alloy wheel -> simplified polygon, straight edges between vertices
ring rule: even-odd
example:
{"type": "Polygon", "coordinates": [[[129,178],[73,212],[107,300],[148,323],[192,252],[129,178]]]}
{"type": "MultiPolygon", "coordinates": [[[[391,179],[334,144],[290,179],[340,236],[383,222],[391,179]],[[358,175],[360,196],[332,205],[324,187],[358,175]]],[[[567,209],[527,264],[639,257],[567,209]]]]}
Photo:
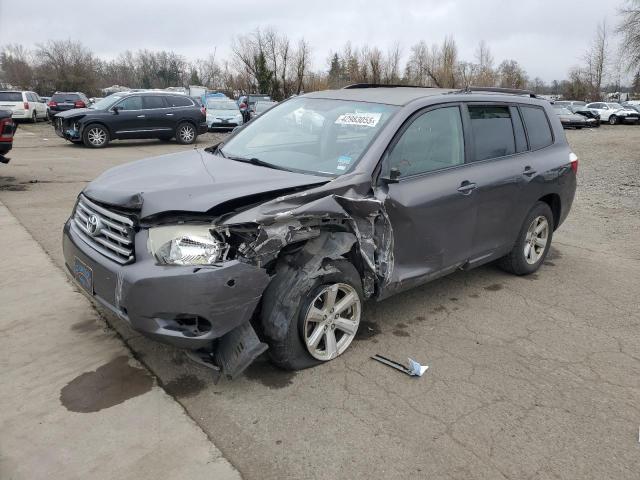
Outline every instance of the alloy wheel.
{"type": "Polygon", "coordinates": [[[524,254],[526,262],[531,265],[536,264],[544,254],[548,242],[549,234],[549,223],[546,217],[542,216],[537,216],[531,223],[526,233],[524,247],[524,254]]]}
{"type": "Polygon", "coordinates": [[[106,133],[103,129],[98,127],[94,127],[89,130],[88,134],[88,139],[91,144],[95,146],[100,146],[104,144],[106,140],[106,133]]]}
{"type": "Polygon", "coordinates": [[[193,139],[195,135],[195,132],[193,127],[189,125],[185,125],[181,127],[179,134],[182,141],[186,143],[190,143],[193,139]]]}
{"type": "Polygon", "coordinates": [[[322,361],[328,361],[342,354],[349,346],[357,332],[361,316],[361,303],[358,293],[351,285],[341,283],[324,286],[311,303],[306,313],[303,326],[303,334],[306,347],[309,353],[315,358],[322,361]]]}

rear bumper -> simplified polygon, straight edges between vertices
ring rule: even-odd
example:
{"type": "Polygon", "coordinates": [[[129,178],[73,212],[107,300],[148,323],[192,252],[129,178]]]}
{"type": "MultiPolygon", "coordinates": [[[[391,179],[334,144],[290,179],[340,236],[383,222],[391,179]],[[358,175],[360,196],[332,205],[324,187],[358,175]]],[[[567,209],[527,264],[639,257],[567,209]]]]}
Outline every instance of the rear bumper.
{"type": "Polygon", "coordinates": [[[17,110],[13,110],[12,117],[12,118],[17,119],[30,119],[31,117],[31,113],[29,110],[19,109],[15,109],[17,110]]]}
{"type": "Polygon", "coordinates": [[[208,132],[208,126],[206,122],[206,120],[205,122],[201,122],[198,127],[198,134],[200,135],[208,132]]]}
{"type": "Polygon", "coordinates": [[[130,324],[133,329],[155,340],[181,348],[198,349],[210,346],[211,342],[250,320],[269,281],[269,277],[263,269],[235,261],[228,261],[221,265],[201,268],[157,265],[154,259],[146,251],[147,234],[145,229],[138,232],[135,238],[136,262],[128,265],[120,265],[103,256],[85,242],[69,220],[63,229],[63,250],[67,272],[81,290],[98,305],[130,324]],[[93,287],[90,292],[75,281],[74,274],[76,258],[92,270],[93,287]]]}

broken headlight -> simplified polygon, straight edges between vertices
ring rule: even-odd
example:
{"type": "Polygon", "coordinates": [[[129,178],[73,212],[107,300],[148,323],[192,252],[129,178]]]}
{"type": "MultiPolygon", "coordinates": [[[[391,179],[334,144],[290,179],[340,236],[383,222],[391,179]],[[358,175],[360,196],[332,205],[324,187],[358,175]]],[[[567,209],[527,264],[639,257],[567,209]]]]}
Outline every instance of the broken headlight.
{"type": "Polygon", "coordinates": [[[206,225],[179,225],[149,228],[148,245],[148,250],[161,264],[170,265],[210,265],[224,258],[229,246],[216,238],[212,232],[211,227],[206,225]]]}

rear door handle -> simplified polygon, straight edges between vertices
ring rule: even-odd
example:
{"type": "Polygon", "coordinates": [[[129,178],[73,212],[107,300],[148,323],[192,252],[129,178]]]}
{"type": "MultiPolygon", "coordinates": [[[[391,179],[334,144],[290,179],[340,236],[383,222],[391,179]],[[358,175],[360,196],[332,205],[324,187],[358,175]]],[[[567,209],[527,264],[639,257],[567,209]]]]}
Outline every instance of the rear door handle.
{"type": "Polygon", "coordinates": [[[532,176],[536,174],[537,172],[529,166],[528,166],[524,168],[523,175],[528,176],[532,176]]]}
{"type": "Polygon", "coordinates": [[[143,118],[147,117],[143,114],[144,115],[138,115],[137,118],[143,118]]]}
{"type": "Polygon", "coordinates": [[[460,186],[457,190],[459,192],[466,195],[471,193],[471,192],[477,188],[477,184],[465,180],[465,181],[462,182],[460,186]]]}
{"type": "Polygon", "coordinates": [[[171,113],[167,113],[164,115],[168,116],[172,116],[175,114],[171,113]]]}

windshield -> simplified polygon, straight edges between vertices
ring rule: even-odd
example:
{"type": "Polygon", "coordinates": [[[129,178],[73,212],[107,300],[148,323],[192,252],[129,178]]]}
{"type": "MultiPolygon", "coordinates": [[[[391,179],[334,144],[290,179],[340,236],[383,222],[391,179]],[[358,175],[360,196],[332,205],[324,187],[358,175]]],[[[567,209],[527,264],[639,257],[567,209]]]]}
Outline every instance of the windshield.
{"type": "Polygon", "coordinates": [[[253,120],[222,146],[221,151],[226,157],[255,158],[281,168],[300,172],[334,176],[343,174],[356,164],[373,139],[393,114],[397,111],[398,107],[382,104],[325,99],[317,99],[300,97],[281,103],[253,120]]]}
{"type": "Polygon", "coordinates": [[[93,109],[103,110],[107,110],[118,101],[123,98],[123,95],[113,94],[100,100],[93,104],[89,107],[93,109]]]}
{"type": "Polygon", "coordinates": [[[255,112],[257,113],[261,113],[267,110],[277,102],[256,102],[255,107],[255,112]]]}
{"type": "Polygon", "coordinates": [[[238,110],[238,107],[235,102],[228,100],[216,100],[208,99],[206,104],[207,109],[216,110],[238,110]]]}
{"type": "Polygon", "coordinates": [[[51,98],[52,101],[59,103],[66,103],[64,102],[73,103],[81,98],[78,94],[70,93],[55,93],[51,98]]]}
{"type": "Polygon", "coordinates": [[[572,115],[572,113],[568,108],[562,107],[556,107],[555,109],[557,114],[560,115],[572,115]]]}

